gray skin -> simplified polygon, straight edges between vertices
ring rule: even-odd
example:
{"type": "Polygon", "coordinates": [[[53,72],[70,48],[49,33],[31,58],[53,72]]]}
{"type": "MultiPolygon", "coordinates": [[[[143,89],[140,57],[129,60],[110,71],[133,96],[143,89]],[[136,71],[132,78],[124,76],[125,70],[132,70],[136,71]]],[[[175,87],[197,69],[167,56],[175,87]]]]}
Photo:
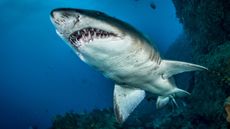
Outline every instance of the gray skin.
{"type": "Polygon", "coordinates": [[[62,8],[60,9],[56,9],[51,12],[51,20],[54,25],[59,36],[73,49],[83,62],[85,62],[99,71],[101,71],[104,76],[111,79],[115,82],[114,101],[116,117],[121,123],[124,122],[129,115],[143,98],[144,94],[143,90],[159,96],[157,103],[157,107],[161,107],[167,104],[169,100],[169,96],[184,96],[188,92],[178,89],[175,85],[171,76],[182,72],[207,69],[206,68],[198,65],[176,61],[169,61],[161,59],[158,52],[152,44],[154,44],[141,33],[128,24],[115,18],[98,11],[75,9],[62,8]],[[127,103],[127,97],[125,100],[126,95],[133,99],[128,105],[123,103],[127,103]],[[136,92],[132,91],[134,88],[136,92]],[[131,97],[134,95],[135,93],[135,97],[131,97]],[[131,91],[126,91],[126,89],[131,91]],[[122,95],[118,94],[122,93],[122,95]]]}

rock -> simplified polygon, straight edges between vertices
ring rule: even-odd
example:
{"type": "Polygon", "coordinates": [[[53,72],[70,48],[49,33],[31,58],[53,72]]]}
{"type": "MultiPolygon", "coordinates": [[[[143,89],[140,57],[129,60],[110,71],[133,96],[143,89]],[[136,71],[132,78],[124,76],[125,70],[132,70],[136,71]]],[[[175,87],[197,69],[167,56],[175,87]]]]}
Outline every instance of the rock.
{"type": "Polygon", "coordinates": [[[227,114],[227,115],[226,119],[229,124],[230,122],[230,96],[227,98],[226,99],[224,105],[225,110],[227,114]]]}

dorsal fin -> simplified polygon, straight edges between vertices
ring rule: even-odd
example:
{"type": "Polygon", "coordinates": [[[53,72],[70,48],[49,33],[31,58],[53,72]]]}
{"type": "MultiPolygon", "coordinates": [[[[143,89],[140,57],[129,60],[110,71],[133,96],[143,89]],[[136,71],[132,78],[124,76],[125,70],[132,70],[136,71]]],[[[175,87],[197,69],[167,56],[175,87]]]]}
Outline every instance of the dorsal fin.
{"type": "Polygon", "coordinates": [[[144,98],[145,96],[145,91],[143,90],[137,89],[135,88],[123,87],[117,84],[115,84],[114,93],[114,108],[115,116],[118,122],[121,123],[122,123],[127,119],[131,112],[133,112],[133,111],[144,98]]]}
{"type": "Polygon", "coordinates": [[[183,62],[178,61],[162,60],[161,64],[160,65],[160,71],[162,74],[162,78],[165,79],[166,79],[172,76],[173,75],[178,74],[184,72],[192,71],[203,70],[208,70],[207,68],[199,65],[183,62]]]}

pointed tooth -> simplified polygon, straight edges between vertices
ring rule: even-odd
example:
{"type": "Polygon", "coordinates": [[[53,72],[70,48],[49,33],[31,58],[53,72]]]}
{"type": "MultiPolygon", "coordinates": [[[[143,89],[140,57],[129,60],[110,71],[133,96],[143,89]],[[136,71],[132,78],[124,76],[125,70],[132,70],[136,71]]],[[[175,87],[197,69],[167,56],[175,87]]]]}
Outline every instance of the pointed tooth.
{"type": "Polygon", "coordinates": [[[96,37],[99,37],[100,35],[100,33],[96,33],[96,37]]]}
{"type": "Polygon", "coordinates": [[[89,32],[92,36],[94,33],[94,31],[90,30],[89,32]]]}
{"type": "Polygon", "coordinates": [[[76,38],[79,42],[79,39],[82,37],[80,36],[79,36],[76,38]]]}
{"type": "Polygon", "coordinates": [[[89,35],[87,32],[83,35],[86,37],[90,36],[89,35]]]}
{"type": "Polygon", "coordinates": [[[88,36],[92,36],[91,35],[90,31],[87,32],[88,36]]]}
{"type": "Polygon", "coordinates": [[[80,30],[80,35],[81,35],[85,32],[83,30],[80,30]]]}
{"type": "Polygon", "coordinates": [[[89,42],[90,37],[88,35],[86,38],[86,42],[89,42]]]}

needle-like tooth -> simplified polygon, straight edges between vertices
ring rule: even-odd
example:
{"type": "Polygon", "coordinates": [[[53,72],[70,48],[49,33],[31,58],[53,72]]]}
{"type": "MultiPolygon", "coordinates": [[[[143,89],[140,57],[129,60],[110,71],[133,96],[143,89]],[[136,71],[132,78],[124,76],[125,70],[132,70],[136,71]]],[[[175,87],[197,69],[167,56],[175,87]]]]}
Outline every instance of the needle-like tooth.
{"type": "Polygon", "coordinates": [[[84,43],[85,42],[87,42],[87,37],[85,35],[83,38],[84,43]]]}
{"type": "Polygon", "coordinates": [[[77,38],[78,42],[81,38],[81,35],[80,34],[77,38]]]}
{"type": "Polygon", "coordinates": [[[92,36],[94,33],[94,31],[90,30],[89,32],[92,36]]]}
{"type": "Polygon", "coordinates": [[[89,42],[89,37],[87,35],[85,38],[85,42],[89,42]]]}
{"type": "Polygon", "coordinates": [[[84,31],[82,30],[80,30],[80,35],[83,35],[84,33],[84,31]]]}
{"type": "Polygon", "coordinates": [[[85,33],[84,36],[87,37],[90,35],[87,33],[85,33]]]}
{"type": "Polygon", "coordinates": [[[99,38],[100,34],[101,33],[96,33],[96,38],[99,38]]]}
{"type": "Polygon", "coordinates": [[[93,38],[96,38],[96,32],[93,33],[93,38]]]}
{"type": "Polygon", "coordinates": [[[88,34],[89,42],[92,36],[90,33],[90,31],[88,31],[88,34]]]}

